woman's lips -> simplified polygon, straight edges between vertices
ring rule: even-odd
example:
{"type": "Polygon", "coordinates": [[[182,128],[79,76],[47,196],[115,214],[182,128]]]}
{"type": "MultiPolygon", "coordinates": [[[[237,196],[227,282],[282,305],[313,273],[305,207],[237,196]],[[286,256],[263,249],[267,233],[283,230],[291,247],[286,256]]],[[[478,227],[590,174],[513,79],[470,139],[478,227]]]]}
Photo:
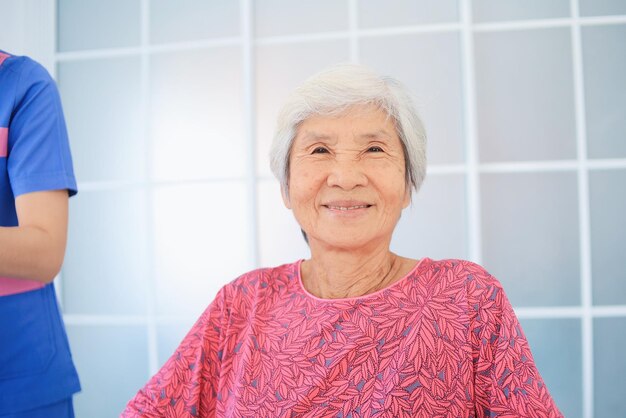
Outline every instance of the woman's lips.
{"type": "Polygon", "coordinates": [[[346,211],[358,209],[361,209],[369,207],[369,205],[362,205],[346,206],[342,206],[326,205],[326,207],[332,210],[337,210],[346,211]]]}
{"type": "Polygon", "coordinates": [[[328,209],[335,211],[352,211],[362,209],[366,209],[372,206],[371,204],[365,202],[359,201],[331,201],[333,202],[328,202],[322,205],[328,209]]]}

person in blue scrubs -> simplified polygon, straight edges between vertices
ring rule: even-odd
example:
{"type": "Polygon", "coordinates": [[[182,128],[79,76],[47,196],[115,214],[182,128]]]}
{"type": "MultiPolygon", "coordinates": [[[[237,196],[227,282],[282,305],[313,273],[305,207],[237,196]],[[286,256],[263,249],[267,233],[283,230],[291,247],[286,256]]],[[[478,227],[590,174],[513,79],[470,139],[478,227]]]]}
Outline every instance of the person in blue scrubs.
{"type": "Polygon", "coordinates": [[[65,330],[58,306],[52,281],[61,268],[65,252],[68,218],[68,198],[77,192],[67,134],[58,91],[54,82],[43,67],[28,57],[14,56],[0,50],[0,418],[59,418],[73,417],[72,395],[80,390],[79,379],[73,363],[65,330]]]}

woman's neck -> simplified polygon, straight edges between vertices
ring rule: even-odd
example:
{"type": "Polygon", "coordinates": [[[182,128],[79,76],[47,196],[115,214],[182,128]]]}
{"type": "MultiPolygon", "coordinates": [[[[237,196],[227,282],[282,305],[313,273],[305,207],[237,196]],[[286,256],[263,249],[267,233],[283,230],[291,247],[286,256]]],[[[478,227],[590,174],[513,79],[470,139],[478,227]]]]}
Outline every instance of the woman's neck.
{"type": "Polygon", "coordinates": [[[328,250],[318,251],[312,247],[312,258],[303,262],[301,268],[302,280],[305,287],[311,294],[324,299],[335,299],[356,297],[370,294],[387,287],[406,275],[415,265],[416,261],[398,256],[385,248],[373,252],[369,251],[365,254],[361,254],[356,251],[328,250]]]}

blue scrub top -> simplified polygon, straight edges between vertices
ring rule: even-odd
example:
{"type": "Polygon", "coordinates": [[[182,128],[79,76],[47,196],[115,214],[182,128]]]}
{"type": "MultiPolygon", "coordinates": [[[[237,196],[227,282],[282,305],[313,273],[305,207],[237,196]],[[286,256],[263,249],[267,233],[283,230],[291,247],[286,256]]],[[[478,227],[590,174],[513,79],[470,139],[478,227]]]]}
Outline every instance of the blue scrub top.
{"type": "MultiPolygon", "coordinates": [[[[67,189],[70,196],[77,192],[67,134],[58,91],[54,82],[42,66],[29,58],[13,56],[0,50],[0,226],[17,226],[14,197],[30,192],[67,189]]],[[[0,297],[0,415],[22,411],[57,402],[80,390],[79,380],[72,360],[67,339],[52,284],[39,289],[0,297]]]]}

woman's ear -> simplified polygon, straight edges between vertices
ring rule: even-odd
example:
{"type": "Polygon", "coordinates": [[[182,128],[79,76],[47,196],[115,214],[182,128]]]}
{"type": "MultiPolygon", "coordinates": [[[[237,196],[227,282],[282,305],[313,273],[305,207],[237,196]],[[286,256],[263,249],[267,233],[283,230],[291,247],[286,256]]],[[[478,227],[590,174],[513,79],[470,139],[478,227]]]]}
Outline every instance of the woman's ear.
{"type": "Polygon", "coordinates": [[[410,204],[411,202],[412,192],[412,188],[410,187],[406,187],[404,199],[403,204],[403,209],[407,208],[410,204]]]}
{"type": "Polygon", "coordinates": [[[292,209],[291,206],[289,197],[288,192],[286,189],[288,186],[281,186],[281,194],[283,201],[284,205],[289,209],[292,209]]]}

